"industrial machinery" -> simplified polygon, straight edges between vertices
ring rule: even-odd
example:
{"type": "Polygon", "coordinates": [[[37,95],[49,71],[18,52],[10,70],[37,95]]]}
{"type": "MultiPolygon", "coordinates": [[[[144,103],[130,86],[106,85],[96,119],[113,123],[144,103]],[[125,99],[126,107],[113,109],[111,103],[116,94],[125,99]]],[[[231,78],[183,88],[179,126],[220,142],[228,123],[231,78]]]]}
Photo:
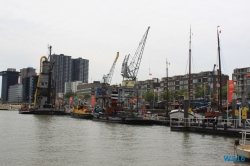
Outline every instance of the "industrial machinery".
{"type": "Polygon", "coordinates": [[[55,106],[55,90],[54,81],[52,80],[52,76],[53,62],[51,62],[50,58],[51,54],[51,50],[52,46],[49,46],[49,49],[50,53],[48,57],[48,59],[46,56],[42,56],[40,59],[40,73],[38,79],[35,93],[34,98],[34,107],[31,109],[30,109],[28,113],[37,114],[58,114],[60,115],[65,114],[64,110],[60,108],[55,106]]]}
{"type": "Polygon", "coordinates": [[[108,74],[103,76],[103,83],[110,84],[111,82],[114,70],[117,60],[119,57],[119,52],[117,52],[117,55],[110,70],[108,74]]]}
{"type": "MultiPolygon", "coordinates": [[[[34,108],[52,108],[54,104],[55,100],[53,93],[53,86],[51,83],[51,76],[53,67],[53,63],[50,62],[48,58],[50,58],[50,56],[47,58],[46,56],[42,56],[40,60],[40,73],[38,79],[37,85],[34,98],[34,108]],[[43,60],[44,58],[44,62],[43,60]]],[[[50,50],[50,55],[51,53],[51,47],[52,49],[51,45],[49,48],[50,50]]]]}
{"type": "Polygon", "coordinates": [[[108,74],[103,76],[102,81],[102,85],[101,89],[97,89],[97,94],[95,98],[96,98],[96,100],[100,103],[98,104],[102,105],[102,109],[104,107],[104,103],[106,103],[105,99],[110,97],[108,96],[109,92],[109,89],[111,82],[114,71],[115,66],[117,61],[119,57],[119,52],[117,52],[117,55],[110,70],[108,74]],[[98,99],[102,99],[100,100],[98,101],[98,99]]]}
{"type": "Polygon", "coordinates": [[[148,28],[140,42],[138,47],[134,55],[130,61],[130,54],[126,56],[125,57],[123,61],[122,67],[121,74],[123,78],[123,81],[122,86],[134,86],[135,82],[137,78],[137,74],[140,66],[140,64],[142,57],[144,49],[146,42],[147,37],[150,27],[148,27],[148,28]]]}

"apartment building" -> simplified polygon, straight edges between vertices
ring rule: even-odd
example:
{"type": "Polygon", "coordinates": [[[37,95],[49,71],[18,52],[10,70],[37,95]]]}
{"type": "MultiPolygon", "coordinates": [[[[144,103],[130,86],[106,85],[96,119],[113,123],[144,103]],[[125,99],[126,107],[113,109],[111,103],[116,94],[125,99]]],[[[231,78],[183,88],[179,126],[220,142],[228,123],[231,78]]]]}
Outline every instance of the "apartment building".
{"type": "Polygon", "coordinates": [[[243,94],[247,89],[250,85],[250,67],[246,67],[244,68],[238,68],[234,69],[232,76],[233,81],[234,79],[235,84],[235,88],[238,100],[239,99],[241,99],[243,94]]]}
{"type": "Polygon", "coordinates": [[[84,83],[88,83],[89,65],[89,60],[80,58],[74,59],[71,58],[71,56],[69,56],[62,54],[58,55],[54,54],[50,56],[52,57],[51,58],[54,62],[54,64],[52,72],[52,77],[55,81],[56,87],[56,93],[64,93],[65,91],[65,87],[66,89],[70,86],[67,84],[64,83],[66,82],[71,82],[80,81],[84,83]],[[64,86],[67,85],[67,87],[64,86]]]}
{"type": "MultiPolygon", "coordinates": [[[[227,75],[222,74],[221,77],[222,85],[219,84],[219,77],[218,72],[214,72],[214,75],[212,71],[205,71],[203,72],[197,73],[193,73],[191,74],[190,83],[190,97],[191,99],[195,99],[195,90],[197,86],[202,86],[209,85],[211,89],[210,91],[214,93],[217,93],[220,85],[222,87],[227,85],[227,81],[229,78],[229,76],[227,75]]],[[[184,74],[186,75],[178,75],[170,77],[168,77],[168,89],[173,91],[176,92],[179,90],[184,89],[182,88],[188,89],[188,86],[189,74],[184,74]]],[[[166,85],[166,77],[164,77],[160,82],[160,88],[166,90],[167,86],[166,85]]]]}

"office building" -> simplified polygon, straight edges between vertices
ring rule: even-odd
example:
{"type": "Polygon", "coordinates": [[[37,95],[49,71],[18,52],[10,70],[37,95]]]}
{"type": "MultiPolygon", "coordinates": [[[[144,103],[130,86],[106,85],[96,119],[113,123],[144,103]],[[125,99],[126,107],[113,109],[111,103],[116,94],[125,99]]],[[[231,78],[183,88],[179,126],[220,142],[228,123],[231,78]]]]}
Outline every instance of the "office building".
{"type": "Polygon", "coordinates": [[[29,67],[27,68],[20,69],[20,82],[22,85],[22,80],[24,77],[28,77],[37,75],[36,71],[37,70],[31,67],[29,67]]]}
{"type": "Polygon", "coordinates": [[[23,89],[23,93],[22,97],[23,95],[22,101],[25,103],[33,103],[34,101],[34,96],[36,89],[38,78],[38,76],[31,76],[29,77],[24,77],[22,80],[23,89]]]}
{"type": "Polygon", "coordinates": [[[18,82],[18,80],[20,72],[17,72],[16,69],[12,68],[8,68],[7,71],[4,71],[0,72],[0,76],[2,76],[2,87],[1,91],[2,103],[3,104],[7,103],[9,94],[8,91],[10,86],[13,85],[17,84],[18,82]]]}
{"type": "Polygon", "coordinates": [[[23,88],[22,84],[15,84],[17,85],[13,85],[9,86],[8,95],[8,103],[22,103],[22,93],[23,89],[21,88],[23,88]]]}
{"type": "Polygon", "coordinates": [[[52,78],[54,79],[56,86],[56,93],[63,93],[65,92],[65,88],[68,89],[65,86],[65,82],[71,82],[80,81],[84,83],[88,83],[89,64],[89,60],[83,59],[82,58],[72,59],[71,56],[69,56],[62,54],[58,55],[54,54],[50,56],[52,57],[51,58],[54,62],[54,64],[52,72],[52,78]]]}

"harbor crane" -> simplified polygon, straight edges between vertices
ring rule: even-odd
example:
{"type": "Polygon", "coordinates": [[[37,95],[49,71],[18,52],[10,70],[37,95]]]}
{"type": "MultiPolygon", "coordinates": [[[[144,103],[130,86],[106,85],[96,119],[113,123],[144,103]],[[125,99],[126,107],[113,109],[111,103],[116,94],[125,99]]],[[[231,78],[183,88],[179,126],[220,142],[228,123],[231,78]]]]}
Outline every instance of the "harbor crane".
{"type": "Polygon", "coordinates": [[[140,42],[138,47],[132,59],[129,64],[129,62],[130,54],[125,56],[124,60],[123,61],[121,73],[122,77],[123,75],[123,81],[124,79],[129,80],[136,81],[137,75],[140,65],[140,64],[142,57],[144,49],[146,42],[147,37],[150,27],[148,27],[148,28],[140,42]]]}
{"type": "Polygon", "coordinates": [[[102,82],[102,87],[100,92],[99,93],[101,96],[102,94],[102,108],[104,108],[105,97],[106,98],[108,97],[105,95],[108,95],[108,90],[111,83],[112,78],[114,71],[115,66],[117,61],[119,57],[119,52],[117,52],[117,54],[112,66],[108,74],[107,75],[103,75],[102,82]]]}
{"type": "Polygon", "coordinates": [[[119,57],[119,52],[117,52],[117,55],[110,70],[108,74],[103,76],[103,83],[111,84],[112,77],[114,72],[114,70],[117,60],[119,57]]]}

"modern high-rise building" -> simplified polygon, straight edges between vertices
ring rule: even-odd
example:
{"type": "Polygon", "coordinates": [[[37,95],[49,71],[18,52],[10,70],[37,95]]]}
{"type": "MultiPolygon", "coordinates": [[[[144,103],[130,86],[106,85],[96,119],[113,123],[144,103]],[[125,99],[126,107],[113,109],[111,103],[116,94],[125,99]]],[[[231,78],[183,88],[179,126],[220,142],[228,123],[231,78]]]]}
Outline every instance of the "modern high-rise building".
{"type": "Polygon", "coordinates": [[[32,76],[28,77],[24,77],[22,80],[23,89],[22,96],[23,96],[22,101],[26,103],[33,103],[34,101],[34,96],[37,84],[38,78],[38,76],[32,76]]]}
{"type": "Polygon", "coordinates": [[[22,103],[22,97],[23,85],[21,84],[15,84],[17,85],[13,85],[9,86],[8,95],[8,103],[22,103]]]}
{"type": "Polygon", "coordinates": [[[56,93],[64,93],[65,89],[65,82],[71,82],[80,81],[84,83],[88,83],[89,64],[89,60],[83,59],[82,58],[72,59],[71,56],[69,56],[62,54],[59,55],[53,54],[50,59],[54,61],[54,65],[52,71],[52,77],[55,82],[56,86],[56,93]]]}
{"type": "Polygon", "coordinates": [[[78,59],[72,59],[72,81],[82,81],[84,83],[88,83],[89,66],[89,60],[80,58],[76,58],[78,59]]]}
{"type": "Polygon", "coordinates": [[[64,83],[67,82],[71,82],[71,56],[67,56],[63,54],[58,55],[54,54],[52,55],[51,56],[51,60],[55,61],[54,62],[54,65],[52,71],[52,78],[54,79],[56,88],[56,93],[63,93],[64,91],[64,83]]]}
{"type": "Polygon", "coordinates": [[[32,67],[29,67],[27,68],[20,69],[20,82],[22,85],[22,80],[24,77],[28,77],[37,75],[36,71],[37,70],[32,67]]]}
{"type": "Polygon", "coordinates": [[[8,91],[10,86],[13,85],[17,84],[18,82],[18,80],[20,72],[17,72],[16,69],[12,68],[8,68],[7,71],[4,71],[0,72],[0,76],[2,76],[2,88],[1,92],[2,102],[4,105],[8,100],[8,94],[9,96],[8,91]]]}

